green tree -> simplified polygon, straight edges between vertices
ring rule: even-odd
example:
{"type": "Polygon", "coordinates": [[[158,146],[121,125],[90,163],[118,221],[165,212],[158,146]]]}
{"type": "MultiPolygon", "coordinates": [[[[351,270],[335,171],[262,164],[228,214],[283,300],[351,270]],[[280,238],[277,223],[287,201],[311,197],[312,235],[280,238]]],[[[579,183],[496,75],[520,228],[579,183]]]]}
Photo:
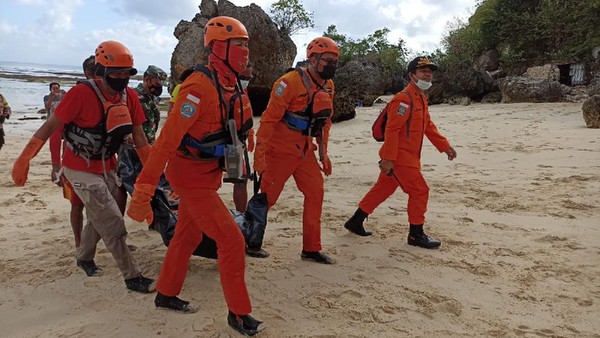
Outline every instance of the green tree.
{"type": "Polygon", "coordinates": [[[393,44],[388,41],[388,35],[390,31],[387,27],[377,30],[372,34],[360,39],[355,39],[349,38],[338,32],[335,25],[330,25],[324,33],[324,36],[329,37],[337,43],[340,50],[340,65],[342,66],[352,60],[362,60],[369,61],[377,65],[381,72],[382,77],[388,81],[387,86],[392,88],[394,80],[400,79],[406,65],[407,61],[408,52],[402,39],[398,40],[397,44],[393,44]]]}
{"type": "Polygon", "coordinates": [[[279,0],[271,5],[270,10],[272,19],[282,31],[289,35],[292,35],[305,28],[314,28],[314,13],[306,11],[304,7],[299,0],[279,0]]]}
{"type": "Polygon", "coordinates": [[[600,44],[600,26],[597,21],[600,16],[600,0],[480,0],[476,10],[467,22],[452,22],[442,41],[444,49],[443,63],[460,66],[472,65],[473,61],[487,49],[497,49],[500,53],[500,60],[504,69],[521,69],[527,66],[549,62],[558,62],[576,60],[586,61],[591,58],[591,50],[600,44]]]}

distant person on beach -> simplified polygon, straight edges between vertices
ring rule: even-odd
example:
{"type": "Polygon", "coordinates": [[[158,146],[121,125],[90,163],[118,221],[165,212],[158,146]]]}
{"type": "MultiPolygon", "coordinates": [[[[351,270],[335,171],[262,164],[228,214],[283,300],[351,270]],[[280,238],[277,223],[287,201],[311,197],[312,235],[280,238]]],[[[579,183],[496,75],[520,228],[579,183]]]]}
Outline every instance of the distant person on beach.
{"type": "Polygon", "coordinates": [[[445,153],[450,161],[456,158],[457,154],[446,138],[440,133],[431,118],[428,107],[425,91],[430,88],[433,77],[433,72],[439,68],[425,56],[414,58],[408,65],[407,72],[410,82],[401,92],[397,93],[387,105],[387,122],[385,126],[385,138],[379,152],[380,158],[379,164],[380,172],[377,182],[361,200],[355,213],[343,226],[349,231],[360,236],[368,236],[373,233],[364,229],[363,222],[374,210],[400,187],[408,196],[408,203],[407,210],[409,226],[408,244],[425,248],[432,249],[439,247],[441,242],[428,236],[423,229],[429,194],[429,189],[421,171],[421,150],[425,135],[439,152],[445,153]]]}
{"type": "Polygon", "coordinates": [[[3,128],[3,124],[5,120],[9,118],[11,114],[11,109],[7,101],[4,96],[0,93],[0,149],[3,149],[2,148],[5,143],[5,133],[3,128]]]}
{"type": "Polygon", "coordinates": [[[312,40],[307,46],[306,55],[308,62],[307,67],[298,67],[284,75],[275,81],[267,107],[261,117],[261,122],[257,131],[254,158],[254,170],[261,175],[261,191],[267,195],[269,209],[276,203],[287,181],[293,177],[298,188],[304,195],[304,203],[302,207],[302,233],[303,237],[301,259],[326,264],[334,264],[334,260],[321,251],[321,222],[324,194],[324,181],[323,174],[328,177],[332,172],[332,165],[327,150],[333,107],[334,84],[333,79],[339,60],[339,48],[331,38],[319,37],[312,40]],[[314,156],[317,149],[319,157],[314,156]]]}
{"type": "Polygon", "coordinates": [[[145,120],[142,108],[135,92],[127,87],[130,77],[136,74],[137,70],[133,66],[133,58],[127,47],[116,41],[104,41],[97,46],[95,53],[96,66],[94,74],[100,78],[79,83],[68,92],[46,122],[35,133],[13,166],[12,177],[16,185],[23,186],[27,179],[31,159],[36,155],[53,132],[64,124],[64,139],[67,144],[63,157],[64,174],[85,206],[88,221],[82,231],[81,242],[76,254],[77,264],[88,276],[98,276],[103,272],[94,262],[97,244],[101,238],[107,249],[112,255],[125,280],[126,288],[137,292],[148,293],[155,290],[155,281],[142,275],[141,269],[134,259],[126,243],[127,234],[123,217],[115,200],[120,182],[115,171],[117,162],[115,155],[125,142],[134,142],[142,162],[147,158],[149,151],[147,140],[141,126],[145,120]]]}
{"type": "Polygon", "coordinates": [[[144,73],[142,82],[134,89],[138,96],[146,117],[146,121],[142,126],[145,134],[146,134],[149,144],[153,144],[156,138],[156,134],[159,128],[160,116],[160,111],[158,105],[160,102],[160,95],[162,94],[163,86],[167,85],[166,81],[167,75],[162,69],[150,64],[144,73]]]}
{"type": "MultiPolygon", "coordinates": [[[[52,181],[63,188],[63,196],[70,201],[71,206],[70,215],[70,221],[74,236],[76,249],[80,246],[81,240],[81,234],[83,227],[83,213],[84,207],[83,203],[76,193],[68,180],[63,176],[61,171],[62,167],[62,158],[61,154],[63,147],[62,137],[64,125],[56,129],[49,140],[52,167],[51,178],[52,181]]],[[[92,55],[85,59],[82,66],[84,74],[87,80],[94,78],[95,56],[92,55]]]]}
{"type": "Polygon", "coordinates": [[[167,110],[167,114],[170,114],[171,111],[175,102],[176,102],[180,88],[182,84],[192,73],[194,68],[190,67],[183,71],[179,77],[180,83],[176,85],[171,94],[171,98],[170,98],[167,110]]]}
{"type": "Polygon", "coordinates": [[[60,84],[56,82],[53,82],[49,84],[50,93],[43,98],[45,108],[47,113],[47,117],[54,113],[55,109],[66,92],[60,88],[60,84]]]}
{"type": "MultiPolygon", "coordinates": [[[[172,112],[167,119],[144,167],[137,179],[134,192],[127,213],[133,219],[151,224],[154,217],[150,202],[155,192],[156,185],[166,166],[166,177],[180,197],[176,229],[168,247],[157,283],[157,295],[154,302],[156,307],[169,309],[183,313],[192,313],[198,311],[197,307],[178,297],[183,287],[191,256],[203,239],[203,232],[217,242],[218,267],[222,288],[229,313],[227,319],[229,325],[242,334],[254,335],[263,329],[262,322],[255,319],[250,315],[252,308],[245,281],[245,241],[240,229],[217,193],[223,177],[221,162],[224,158],[224,149],[235,149],[232,134],[224,126],[237,120],[237,137],[246,131],[241,128],[251,122],[252,112],[244,93],[238,86],[238,74],[246,68],[248,61],[248,33],[243,24],[235,18],[219,16],[211,19],[205,24],[204,45],[209,51],[207,66],[199,65],[182,85],[172,112]],[[232,111],[226,108],[224,103],[236,97],[245,103],[231,104],[232,111]],[[235,119],[227,119],[223,113],[234,113],[235,119]]],[[[233,155],[241,155],[236,150],[233,155]]]]}

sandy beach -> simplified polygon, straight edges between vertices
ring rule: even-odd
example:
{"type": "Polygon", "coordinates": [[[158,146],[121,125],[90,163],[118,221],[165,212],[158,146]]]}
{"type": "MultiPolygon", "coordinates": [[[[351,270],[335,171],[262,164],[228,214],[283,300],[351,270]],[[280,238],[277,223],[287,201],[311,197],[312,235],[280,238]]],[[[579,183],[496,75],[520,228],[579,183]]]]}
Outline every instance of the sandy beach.
{"type": "MultiPolygon", "coordinates": [[[[458,152],[457,160],[450,162],[425,140],[423,151],[423,172],[431,188],[426,231],[443,241],[440,250],[427,250],[407,245],[406,195],[399,191],[378,208],[365,224],[375,235],[364,239],[348,233],[342,226],[378,176],[378,143],[371,138],[371,125],[383,104],[358,109],[356,119],[333,126],[329,148],[333,164],[333,175],[326,178],[322,233],[323,249],[338,261],[330,267],[300,260],[302,196],[290,179],[277,205],[271,210],[264,248],[272,254],[268,259],[247,258],[246,280],[254,308],[253,314],[268,324],[261,337],[600,337],[600,131],[586,128],[581,115],[581,103],[545,103],[456,106],[440,105],[430,107],[433,119],[458,152]]],[[[9,176],[13,163],[32,133],[14,130],[6,135],[7,143],[0,152],[0,322],[1,337],[240,337],[226,322],[227,311],[219,282],[216,261],[193,257],[181,297],[199,304],[200,312],[188,316],[154,308],[154,295],[142,295],[128,291],[112,257],[100,242],[95,262],[105,270],[102,277],[89,278],[76,267],[68,201],[62,198],[62,190],[50,182],[50,157],[47,145],[33,161],[26,187],[16,187],[9,176]]],[[[166,249],[157,232],[148,231],[146,225],[127,219],[128,243],[139,247],[133,254],[148,276],[157,277],[166,249]]],[[[232,207],[231,185],[221,187],[222,198],[232,207]]]]}

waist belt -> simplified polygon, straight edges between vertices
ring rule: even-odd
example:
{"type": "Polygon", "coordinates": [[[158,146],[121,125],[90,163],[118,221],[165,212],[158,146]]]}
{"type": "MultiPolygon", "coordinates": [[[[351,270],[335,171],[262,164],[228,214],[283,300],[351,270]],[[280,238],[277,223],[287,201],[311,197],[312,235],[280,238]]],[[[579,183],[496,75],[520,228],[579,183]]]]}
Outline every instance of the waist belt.
{"type": "Polygon", "coordinates": [[[289,112],[284,113],[284,120],[290,129],[304,132],[304,131],[308,130],[309,124],[309,119],[308,117],[289,112]]]}
{"type": "Polygon", "coordinates": [[[187,134],[183,138],[181,144],[183,146],[188,146],[193,148],[197,150],[201,153],[207,155],[211,155],[215,157],[221,157],[225,156],[225,144],[224,140],[217,140],[212,142],[204,143],[195,139],[187,134]]]}

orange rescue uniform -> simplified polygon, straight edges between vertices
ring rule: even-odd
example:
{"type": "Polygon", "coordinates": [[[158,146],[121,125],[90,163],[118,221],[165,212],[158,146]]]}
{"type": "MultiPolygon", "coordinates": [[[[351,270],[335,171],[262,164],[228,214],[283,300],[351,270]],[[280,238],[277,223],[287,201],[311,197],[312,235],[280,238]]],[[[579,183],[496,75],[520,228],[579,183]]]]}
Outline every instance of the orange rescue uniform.
{"type": "MultiPolygon", "coordinates": [[[[425,135],[441,153],[451,147],[446,138],[441,135],[431,118],[428,108],[427,99],[424,94],[420,93],[412,81],[403,91],[396,94],[388,104],[387,108],[387,122],[385,130],[385,140],[379,152],[380,159],[394,161],[394,173],[399,179],[402,190],[409,195],[407,211],[410,224],[424,224],[429,194],[429,189],[421,172],[421,150],[425,135]],[[404,91],[408,92],[412,98],[412,108],[410,98],[404,91]]],[[[384,201],[395,192],[399,185],[394,176],[381,173],[375,184],[359,203],[359,208],[369,215],[384,201]]]]}
{"type": "MultiPolygon", "coordinates": [[[[157,291],[166,296],[176,296],[180,293],[187,273],[190,257],[201,241],[203,233],[217,241],[218,265],[222,287],[228,308],[234,313],[243,315],[251,313],[251,305],[245,282],[245,242],[241,231],[217,193],[222,181],[222,170],[218,158],[198,160],[192,159],[178,149],[185,134],[199,140],[208,134],[222,130],[225,117],[222,112],[216,87],[205,74],[195,70],[181,86],[177,99],[153,147],[152,152],[135,184],[156,184],[167,162],[166,176],[180,199],[176,230],[168,248],[157,283],[157,291]]],[[[222,87],[225,95],[232,93],[222,87]]]]}
{"type": "MultiPolygon", "coordinates": [[[[310,79],[310,93],[308,93],[302,77],[297,71],[290,71],[278,79],[273,86],[268,106],[262,115],[257,135],[255,154],[255,161],[265,160],[266,168],[262,176],[261,191],[266,193],[269,209],[276,203],[288,179],[293,176],[298,188],[304,195],[303,214],[303,251],[321,251],[321,218],[324,193],[324,180],[314,152],[318,149],[314,142],[315,137],[304,135],[299,131],[290,129],[283,118],[286,112],[302,112],[309,102],[309,94],[320,88],[310,79]]],[[[331,123],[329,118],[322,130],[322,136],[316,138],[317,143],[321,146],[320,153],[327,154],[327,145],[331,123]]],[[[324,89],[333,97],[334,85],[332,80],[327,80],[324,89]]],[[[308,71],[303,68],[304,73],[308,71]]]]}

